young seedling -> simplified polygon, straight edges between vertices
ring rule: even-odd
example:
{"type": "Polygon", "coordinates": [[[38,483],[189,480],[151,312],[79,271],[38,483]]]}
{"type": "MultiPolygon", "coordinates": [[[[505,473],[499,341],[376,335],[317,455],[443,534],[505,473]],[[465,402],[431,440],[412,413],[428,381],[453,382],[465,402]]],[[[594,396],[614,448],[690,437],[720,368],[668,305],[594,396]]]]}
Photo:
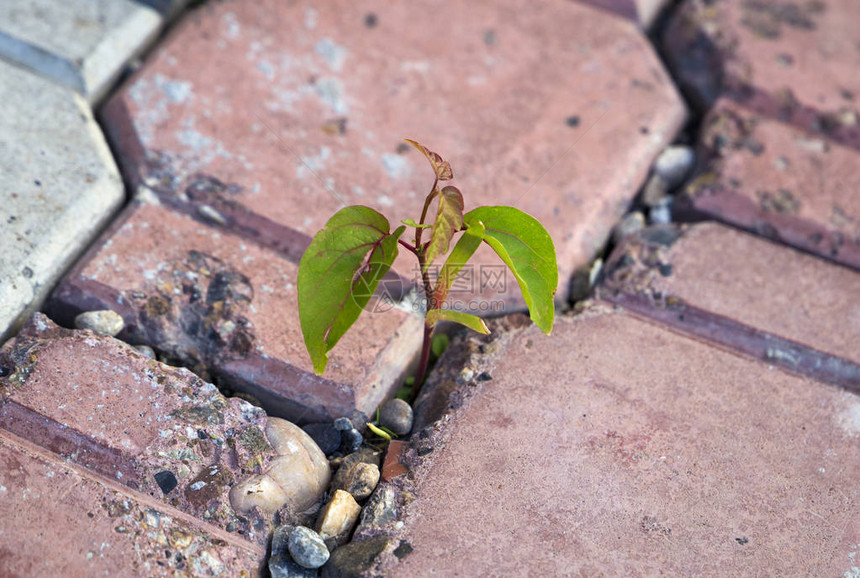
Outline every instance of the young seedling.
{"type": "Polygon", "coordinates": [[[418,221],[408,219],[392,231],[388,220],[380,213],[366,206],[348,206],[338,211],[315,236],[301,259],[298,277],[298,306],[304,340],[316,373],[323,374],[328,360],[328,353],[358,318],[397,256],[399,247],[404,247],[418,259],[426,302],[423,348],[414,383],[416,394],[424,379],[430,355],[434,327],[438,321],[453,321],[484,334],[490,332],[481,318],[459,311],[443,308],[453,281],[483,241],[494,250],[511,271],[518,282],[533,322],[548,335],[551,331],[554,318],[554,296],[558,280],[555,249],[549,234],[535,218],[515,208],[507,206],[486,206],[464,213],[464,199],[459,189],[449,185],[439,188],[440,183],[453,179],[452,166],[439,155],[415,141],[406,141],[423,153],[432,166],[435,177],[418,221]],[[430,265],[448,253],[434,284],[429,273],[430,265]],[[436,216],[431,225],[424,222],[434,200],[436,204],[436,216]],[[401,238],[408,227],[414,229],[414,243],[401,238]],[[459,233],[459,239],[449,253],[451,243],[459,233]],[[429,229],[429,240],[423,241],[425,229],[429,229]]]}

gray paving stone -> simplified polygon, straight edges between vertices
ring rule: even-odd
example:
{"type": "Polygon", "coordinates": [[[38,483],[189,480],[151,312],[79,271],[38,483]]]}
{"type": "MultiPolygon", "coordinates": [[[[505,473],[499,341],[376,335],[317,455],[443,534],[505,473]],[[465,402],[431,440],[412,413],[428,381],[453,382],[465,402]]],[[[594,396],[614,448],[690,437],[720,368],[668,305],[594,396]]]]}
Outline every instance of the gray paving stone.
{"type": "MultiPolygon", "coordinates": [[[[91,103],[97,101],[117,77],[125,63],[139,53],[157,34],[163,19],[154,9],[128,0],[0,0],[0,57],[84,94],[91,103]]],[[[167,7],[171,2],[160,2],[167,7]]]]}
{"type": "Polygon", "coordinates": [[[122,182],[108,148],[84,100],[68,90],[0,61],[0,169],[0,273],[0,340],[4,340],[23,317],[36,308],[55,280],[88,243],[123,200],[122,182]]]}

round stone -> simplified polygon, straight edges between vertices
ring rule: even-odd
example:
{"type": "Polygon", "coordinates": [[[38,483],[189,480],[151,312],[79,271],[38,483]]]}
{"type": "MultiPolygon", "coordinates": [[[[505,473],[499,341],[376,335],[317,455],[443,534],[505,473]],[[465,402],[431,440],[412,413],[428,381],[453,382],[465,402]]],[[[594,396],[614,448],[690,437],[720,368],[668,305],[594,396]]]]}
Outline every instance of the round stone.
{"type": "Polygon", "coordinates": [[[386,427],[399,436],[406,435],[411,431],[413,423],[413,411],[411,405],[402,399],[394,398],[386,402],[380,409],[379,421],[380,425],[386,427]]]}
{"type": "Polygon", "coordinates": [[[341,432],[335,428],[332,423],[314,423],[305,425],[302,428],[317,444],[326,456],[333,454],[341,446],[341,432]]]}
{"type": "Polygon", "coordinates": [[[288,542],[288,550],[294,561],[301,566],[305,568],[318,568],[324,565],[329,558],[329,552],[322,538],[314,531],[309,528],[302,526],[297,526],[291,531],[288,542]]]}
{"type": "Polygon", "coordinates": [[[335,420],[333,424],[334,428],[340,431],[345,431],[353,428],[352,422],[346,417],[340,417],[335,420]]]}
{"type": "Polygon", "coordinates": [[[146,345],[137,345],[133,347],[139,352],[145,356],[150,359],[156,359],[156,354],[154,350],[150,347],[146,345]]]}
{"type": "Polygon", "coordinates": [[[684,180],[692,168],[695,161],[695,153],[691,147],[680,145],[675,145],[667,148],[662,152],[655,162],[654,169],[655,173],[663,178],[667,183],[669,188],[673,189],[683,183],[684,180]]]}
{"type": "Polygon", "coordinates": [[[125,326],[122,316],[111,310],[100,310],[80,313],[75,319],[75,326],[77,329],[88,330],[101,334],[111,336],[115,336],[121,332],[125,326]]]}
{"type": "Polygon", "coordinates": [[[354,428],[341,431],[341,440],[342,438],[341,450],[345,453],[351,453],[357,451],[361,446],[364,440],[362,434],[354,428]]]}

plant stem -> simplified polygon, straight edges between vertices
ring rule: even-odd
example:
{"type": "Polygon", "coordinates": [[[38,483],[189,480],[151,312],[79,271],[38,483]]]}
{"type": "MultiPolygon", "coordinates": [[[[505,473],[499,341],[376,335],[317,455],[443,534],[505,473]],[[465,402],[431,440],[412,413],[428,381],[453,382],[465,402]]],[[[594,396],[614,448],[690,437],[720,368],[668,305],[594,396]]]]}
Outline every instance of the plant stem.
{"type": "Polygon", "coordinates": [[[431,349],[433,327],[429,326],[425,322],[424,329],[423,342],[421,356],[414,383],[412,395],[413,400],[416,398],[422,386],[426,375],[431,349]]]}
{"type": "Polygon", "coordinates": [[[402,239],[398,239],[398,243],[409,250],[411,252],[417,256],[418,256],[418,252],[416,248],[403,241],[402,239]]]}
{"type": "MultiPolygon", "coordinates": [[[[435,196],[436,190],[438,183],[438,177],[436,177],[430,192],[426,198],[425,201],[419,223],[423,225],[431,202],[435,196]]],[[[420,248],[423,228],[419,227],[416,229],[415,246],[420,248]]]]}

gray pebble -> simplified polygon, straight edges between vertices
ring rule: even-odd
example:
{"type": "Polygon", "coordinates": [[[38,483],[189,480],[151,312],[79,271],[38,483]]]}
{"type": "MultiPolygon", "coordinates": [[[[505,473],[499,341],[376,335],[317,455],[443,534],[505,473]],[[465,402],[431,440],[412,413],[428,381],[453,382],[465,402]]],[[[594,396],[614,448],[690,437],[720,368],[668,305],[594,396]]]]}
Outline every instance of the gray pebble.
{"type": "Polygon", "coordinates": [[[340,431],[345,431],[353,428],[352,422],[346,417],[341,417],[336,419],[333,424],[334,428],[340,431]]]}
{"type": "Polygon", "coordinates": [[[364,440],[362,434],[357,430],[353,428],[341,431],[341,440],[342,438],[341,449],[343,452],[348,454],[357,451],[361,446],[364,440]]]}
{"type": "Polygon", "coordinates": [[[669,188],[668,184],[659,174],[652,174],[649,178],[642,192],[642,202],[645,206],[652,207],[656,206],[665,199],[668,194],[669,188]]]}
{"type": "Polygon", "coordinates": [[[377,528],[395,520],[397,518],[396,497],[394,489],[388,485],[380,488],[363,510],[361,516],[361,526],[358,532],[363,528],[377,528]]]}
{"type": "Polygon", "coordinates": [[[99,311],[90,311],[79,314],[75,319],[75,327],[79,329],[88,329],[103,335],[115,336],[121,332],[125,326],[122,316],[111,310],[101,310],[99,311]]]}
{"type": "Polygon", "coordinates": [[[341,444],[341,432],[336,429],[331,423],[316,423],[304,425],[302,428],[317,444],[327,457],[337,451],[341,444]]]}
{"type": "Polygon", "coordinates": [[[302,526],[297,526],[291,531],[288,542],[288,550],[294,561],[302,567],[311,569],[320,567],[325,564],[329,557],[329,552],[322,538],[314,531],[309,528],[302,526]]]}
{"type": "Polygon", "coordinates": [[[649,221],[653,224],[668,224],[672,222],[671,207],[671,197],[667,197],[664,202],[650,209],[649,214],[649,221]]]}
{"type": "Polygon", "coordinates": [[[409,403],[399,398],[394,398],[387,401],[380,409],[379,420],[380,425],[386,427],[399,436],[406,435],[411,431],[413,423],[413,410],[409,403]]]}
{"type": "Polygon", "coordinates": [[[655,174],[659,175],[667,182],[670,189],[673,189],[682,184],[684,180],[689,173],[693,166],[695,161],[695,153],[691,147],[680,145],[675,145],[667,148],[662,152],[656,161],[654,167],[655,174]]]}
{"type": "Polygon", "coordinates": [[[645,218],[643,214],[637,210],[624,216],[620,222],[615,227],[613,231],[613,242],[617,245],[626,237],[644,228],[645,226],[645,218]]]}
{"type": "Polygon", "coordinates": [[[146,345],[138,345],[133,347],[139,352],[145,356],[150,359],[156,359],[156,354],[154,350],[150,347],[146,345]]]}
{"type": "Polygon", "coordinates": [[[288,548],[289,536],[294,527],[289,524],[284,524],[277,527],[273,533],[271,553],[268,563],[270,574],[272,578],[316,578],[318,574],[315,569],[308,569],[301,566],[294,562],[290,556],[288,548]]]}

